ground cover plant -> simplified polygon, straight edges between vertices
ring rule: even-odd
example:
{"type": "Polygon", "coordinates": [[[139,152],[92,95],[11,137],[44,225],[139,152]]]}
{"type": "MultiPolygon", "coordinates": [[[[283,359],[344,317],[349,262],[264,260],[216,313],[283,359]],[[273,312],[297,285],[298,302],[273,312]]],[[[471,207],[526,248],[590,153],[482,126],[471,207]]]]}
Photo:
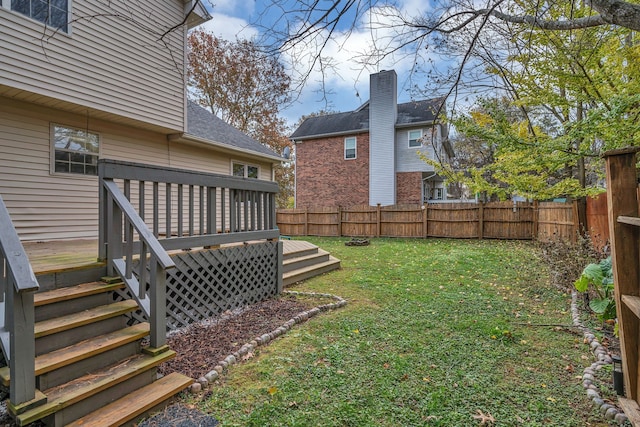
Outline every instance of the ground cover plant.
{"type": "Polygon", "coordinates": [[[257,351],[251,359],[233,367],[194,404],[217,418],[223,426],[414,426],[421,425],[448,426],[494,425],[499,426],[603,426],[608,424],[592,408],[579,379],[583,369],[594,361],[579,331],[571,326],[570,295],[549,282],[549,272],[533,244],[526,242],[400,239],[372,239],[370,246],[345,246],[346,238],[308,238],[342,260],[342,270],[303,282],[292,289],[339,294],[350,302],[345,308],[324,314],[292,329],[289,333],[257,351]]]}

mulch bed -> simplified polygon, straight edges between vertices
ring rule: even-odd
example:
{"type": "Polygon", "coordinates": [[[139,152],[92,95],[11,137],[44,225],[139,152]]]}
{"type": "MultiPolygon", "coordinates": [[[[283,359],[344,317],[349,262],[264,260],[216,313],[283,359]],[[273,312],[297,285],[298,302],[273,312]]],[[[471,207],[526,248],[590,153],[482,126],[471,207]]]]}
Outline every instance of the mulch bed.
{"type": "Polygon", "coordinates": [[[192,325],[169,336],[167,340],[169,347],[177,353],[176,357],[160,366],[160,372],[165,375],[175,371],[196,379],[201,377],[213,369],[217,363],[236,351],[244,344],[249,342],[256,337],[274,330],[301,312],[315,306],[317,302],[303,300],[290,295],[282,295],[281,297],[264,301],[234,312],[225,313],[219,318],[192,325]]]}

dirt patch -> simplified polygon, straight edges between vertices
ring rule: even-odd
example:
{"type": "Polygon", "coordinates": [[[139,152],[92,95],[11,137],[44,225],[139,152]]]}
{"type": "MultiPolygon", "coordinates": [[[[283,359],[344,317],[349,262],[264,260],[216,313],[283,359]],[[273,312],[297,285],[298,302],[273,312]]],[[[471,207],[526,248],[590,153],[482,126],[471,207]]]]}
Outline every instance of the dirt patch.
{"type": "Polygon", "coordinates": [[[219,318],[196,324],[172,334],[167,338],[167,343],[171,349],[177,352],[177,356],[160,367],[160,372],[165,375],[172,372],[178,372],[196,379],[211,371],[217,363],[236,351],[244,344],[249,342],[256,337],[274,330],[301,312],[317,305],[319,301],[301,299],[290,295],[284,295],[278,298],[264,301],[234,312],[225,313],[219,318]]]}

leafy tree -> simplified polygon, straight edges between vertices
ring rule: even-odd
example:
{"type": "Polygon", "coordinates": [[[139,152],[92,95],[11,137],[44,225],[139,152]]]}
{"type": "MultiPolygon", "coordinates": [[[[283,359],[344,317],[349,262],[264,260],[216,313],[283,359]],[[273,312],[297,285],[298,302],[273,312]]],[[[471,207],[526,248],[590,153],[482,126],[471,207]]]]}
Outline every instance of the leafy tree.
{"type": "MultiPolygon", "coordinates": [[[[288,130],[283,119],[279,117],[280,108],[289,101],[290,80],[283,65],[276,58],[264,54],[255,42],[246,40],[228,41],[216,37],[212,34],[202,30],[197,30],[190,33],[188,39],[189,84],[192,89],[191,94],[196,101],[226,122],[234,126],[278,153],[291,144],[287,137],[288,130]]],[[[280,186],[280,192],[277,198],[278,206],[285,206],[293,193],[293,165],[288,162],[275,168],[275,178],[280,186]]]]}

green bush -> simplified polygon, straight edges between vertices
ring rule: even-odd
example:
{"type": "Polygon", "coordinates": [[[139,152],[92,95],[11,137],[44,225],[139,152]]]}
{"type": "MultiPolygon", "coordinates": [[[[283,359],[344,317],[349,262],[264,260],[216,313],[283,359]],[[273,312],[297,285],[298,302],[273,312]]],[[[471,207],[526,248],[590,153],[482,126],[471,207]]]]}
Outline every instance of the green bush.
{"type": "Polygon", "coordinates": [[[592,263],[585,267],[580,278],[575,281],[574,286],[580,292],[587,292],[591,286],[598,298],[589,300],[589,308],[603,320],[616,319],[616,309],[614,297],[614,286],[611,257],[607,257],[596,264],[592,263]]]}

